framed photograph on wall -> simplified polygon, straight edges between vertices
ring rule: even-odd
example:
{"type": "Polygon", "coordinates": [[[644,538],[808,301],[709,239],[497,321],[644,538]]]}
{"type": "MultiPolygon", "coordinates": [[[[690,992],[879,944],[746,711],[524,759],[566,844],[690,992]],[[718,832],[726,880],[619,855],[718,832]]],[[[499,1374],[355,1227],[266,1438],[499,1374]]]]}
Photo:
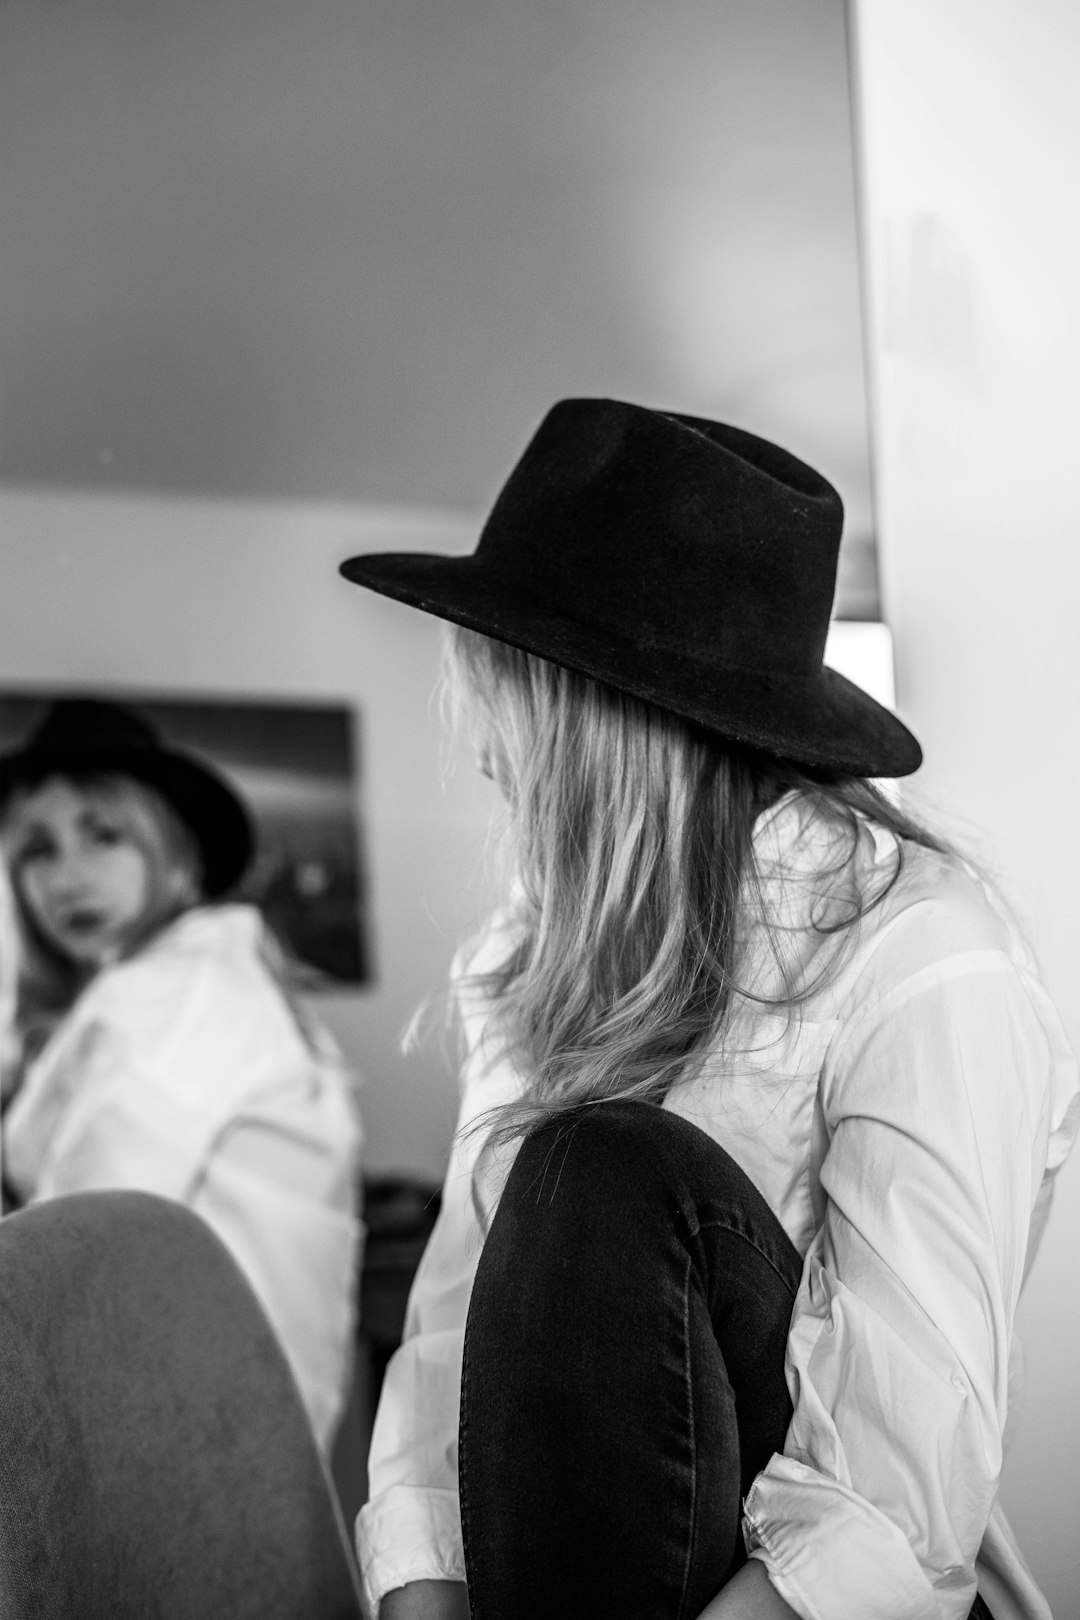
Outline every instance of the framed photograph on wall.
{"type": "Polygon", "coordinates": [[[70,687],[60,691],[0,691],[0,755],[19,749],[57,697],[96,697],[122,703],[149,721],[168,745],[190,752],[216,768],[238,792],[250,811],[256,832],[256,852],[248,872],[232,898],[257,904],[279,939],[304,987],[314,989],[366,985],[372,978],[371,926],[359,812],[359,728],[357,712],[346,704],[166,698],[125,691],[70,687]]]}

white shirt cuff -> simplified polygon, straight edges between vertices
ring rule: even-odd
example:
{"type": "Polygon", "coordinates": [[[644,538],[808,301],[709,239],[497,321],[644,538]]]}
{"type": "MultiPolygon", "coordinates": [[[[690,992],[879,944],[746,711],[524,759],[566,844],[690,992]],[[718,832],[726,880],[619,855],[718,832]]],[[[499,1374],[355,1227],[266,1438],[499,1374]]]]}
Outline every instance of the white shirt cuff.
{"type": "Polygon", "coordinates": [[[419,1580],[466,1581],[460,1522],[459,1496],[456,1490],[394,1485],[363,1507],[356,1522],[357,1553],[363,1574],[365,1597],[374,1620],[383,1596],[389,1591],[419,1580]]]}
{"type": "Polygon", "coordinates": [[[901,1531],[859,1494],[792,1458],[775,1456],[753,1484],[744,1504],[743,1531],[748,1553],[764,1562],[771,1584],[803,1620],[952,1620],[953,1614],[966,1616],[975,1595],[975,1584],[970,1571],[957,1571],[955,1581],[946,1576],[943,1590],[935,1591],[901,1531]]]}

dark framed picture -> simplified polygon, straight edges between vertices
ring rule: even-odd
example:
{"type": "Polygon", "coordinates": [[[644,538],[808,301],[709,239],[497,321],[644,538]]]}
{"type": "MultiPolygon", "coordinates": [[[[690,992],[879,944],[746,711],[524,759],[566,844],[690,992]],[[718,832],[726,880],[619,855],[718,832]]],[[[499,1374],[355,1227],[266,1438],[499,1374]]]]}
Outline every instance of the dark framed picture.
{"type": "Polygon", "coordinates": [[[57,696],[99,697],[122,703],[150,720],[167,743],[190,752],[217,768],[246,802],[256,827],[256,855],[234,898],[257,904],[282,944],[304,986],[313,989],[370,983],[372,975],[371,929],[359,813],[359,722],[355,710],[343,704],[161,698],[137,693],[79,687],[53,691],[8,690],[0,693],[0,755],[19,748],[57,696]]]}

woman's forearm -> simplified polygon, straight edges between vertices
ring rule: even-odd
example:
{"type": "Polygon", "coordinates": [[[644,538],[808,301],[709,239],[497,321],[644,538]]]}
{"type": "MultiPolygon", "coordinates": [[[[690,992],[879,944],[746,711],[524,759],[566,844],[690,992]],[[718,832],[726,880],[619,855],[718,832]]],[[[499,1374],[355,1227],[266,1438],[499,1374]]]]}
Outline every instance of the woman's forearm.
{"type": "MultiPolygon", "coordinates": [[[[797,1615],[772,1586],[760,1561],[751,1559],[726,1585],[699,1616],[699,1620],[800,1620],[797,1615]]],[[[378,1620],[467,1620],[470,1612],[465,1584],[444,1581],[421,1581],[387,1592],[380,1606],[378,1620]]]]}
{"type": "MultiPolygon", "coordinates": [[[[772,1585],[760,1561],[751,1559],[701,1612],[698,1620],[800,1620],[772,1585]]],[[[466,1587],[461,1583],[442,1581],[419,1581],[388,1592],[380,1605],[378,1620],[468,1620],[469,1607],[466,1587]]]]}
{"type": "Polygon", "coordinates": [[[764,1565],[758,1559],[750,1559],[711,1601],[701,1613],[697,1620],[799,1620],[799,1616],[778,1593],[768,1578],[764,1565]]]}
{"type": "Polygon", "coordinates": [[[466,1586],[462,1583],[446,1581],[424,1580],[391,1590],[384,1597],[379,1607],[378,1620],[469,1620],[469,1605],[466,1586]]]}

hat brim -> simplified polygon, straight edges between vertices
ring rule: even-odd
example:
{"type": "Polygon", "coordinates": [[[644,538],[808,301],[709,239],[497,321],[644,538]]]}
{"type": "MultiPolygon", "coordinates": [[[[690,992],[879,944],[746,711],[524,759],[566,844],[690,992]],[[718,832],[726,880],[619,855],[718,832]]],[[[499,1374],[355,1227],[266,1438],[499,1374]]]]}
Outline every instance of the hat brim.
{"type": "Polygon", "coordinates": [[[799,764],[865,777],[901,777],[916,771],[923,760],[918,740],[894,714],[845,677],[824,665],[807,677],[720,667],[671,648],[646,645],[557,612],[524,596],[519,581],[507,584],[476,556],[448,557],[424,553],[379,553],[350,558],[340,566],[342,575],[353,583],[544,658],[676,714],[722,736],[799,764]]]}
{"type": "Polygon", "coordinates": [[[166,748],[138,749],[94,745],[83,748],[73,743],[58,747],[33,745],[0,760],[0,805],[16,787],[37,785],[53,775],[81,776],[101,772],[123,774],[158,790],[190,830],[199,847],[203,871],[203,892],[206,899],[218,899],[239,882],[250,862],[255,845],[251,819],[236,794],[218,774],[186,754],[166,748]]]}

